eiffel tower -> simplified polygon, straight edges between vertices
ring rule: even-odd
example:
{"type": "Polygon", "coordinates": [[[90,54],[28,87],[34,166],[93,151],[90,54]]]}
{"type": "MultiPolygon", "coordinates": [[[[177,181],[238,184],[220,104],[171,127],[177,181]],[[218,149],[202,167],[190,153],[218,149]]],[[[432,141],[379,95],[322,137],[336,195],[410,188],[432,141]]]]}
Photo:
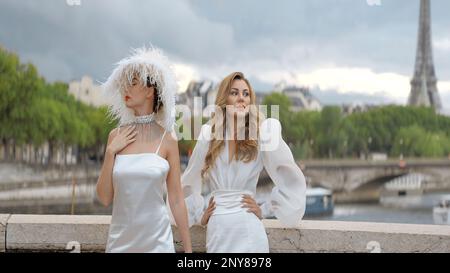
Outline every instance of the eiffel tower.
{"type": "Polygon", "coordinates": [[[430,0],[421,0],[420,5],[420,12],[419,27],[417,48],[414,75],[411,81],[411,89],[408,101],[408,105],[419,106],[430,106],[439,111],[442,109],[442,105],[437,88],[437,79],[436,79],[432,53],[431,25],[430,4],[430,0]]]}

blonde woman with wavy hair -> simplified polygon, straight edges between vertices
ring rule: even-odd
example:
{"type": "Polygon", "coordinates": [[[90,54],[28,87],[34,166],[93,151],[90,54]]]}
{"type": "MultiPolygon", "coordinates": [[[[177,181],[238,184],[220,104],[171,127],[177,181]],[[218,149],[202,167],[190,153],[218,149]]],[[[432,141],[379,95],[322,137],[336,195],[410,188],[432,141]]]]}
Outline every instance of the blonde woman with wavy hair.
{"type": "Polygon", "coordinates": [[[227,76],[220,84],[215,103],[216,109],[214,115],[208,123],[202,126],[199,137],[187,167],[181,179],[189,216],[189,225],[198,224],[207,226],[206,245],[207,252],[269,252],[268,240],[262,220],[265,216],[274,215],[287,226],[296,226],[304,215],[306,185],[304,175],[296,164],[289,148],[281,137],[281,126],[278,120],[271,118],[263,120],[263,116],[257,111],[255,94],[249,82],[241,72],[234,72],[227,76]],[[264,167],[275,184],[269,200],[260,206],[255,200],[256,188],[259,176],[264,167]],[[201,195],[209,192],[209,201],[201,195]]]}

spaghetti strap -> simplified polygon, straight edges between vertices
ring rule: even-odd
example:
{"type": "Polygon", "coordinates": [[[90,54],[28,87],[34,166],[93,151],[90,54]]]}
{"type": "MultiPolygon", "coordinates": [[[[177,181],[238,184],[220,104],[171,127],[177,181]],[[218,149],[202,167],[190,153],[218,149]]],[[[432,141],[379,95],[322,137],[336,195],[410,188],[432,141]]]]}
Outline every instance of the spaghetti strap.
{"type": "Polygon", "coordinates": [[[159,155],[159,150],[160,148],[166,133],[166,130],[165,130],[161,138],[161,140],[158,147],[156,151],[156,154],[159,155]]]}

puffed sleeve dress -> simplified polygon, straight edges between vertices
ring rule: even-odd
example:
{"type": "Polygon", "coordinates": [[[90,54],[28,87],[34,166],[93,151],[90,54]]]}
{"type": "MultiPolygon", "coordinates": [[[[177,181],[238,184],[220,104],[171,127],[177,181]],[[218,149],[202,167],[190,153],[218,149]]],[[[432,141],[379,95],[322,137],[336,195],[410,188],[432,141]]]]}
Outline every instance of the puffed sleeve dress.
{"type": "Polygon", "coordinates": [[[247,194],[254,198],[256,194],[256,188],[260,173],[264,167],[275,185],[268,200],[260,205],[263,216],[275,215],[279,221],[288,227],[296,227],[305,213],[306,185],[304,175],[296,163],[288,146],[282,138],[280,121],[270,118],[263,121],[260,126],[260,137],[258,141],[258,154],[255,160],[248,162],[230,160],[227,141],[225,141],[225,147],[208,172],[207,178],[203,179],[201,174],[211,137],[211,126],[207,124],[203,125],[198,140],[186,169],[181,178],[186,204],[188,211],[190,225],[199,224],[209,199],[205,197],[205,186],[209,191],[208,196],[214,197],[216,208],[207,225],[206,246],[207,252],[212,253],[251,252],[269,252],[269,246],[267,236],[262,221],[253,213],[247,212],[247,208],[242,208],[242,195],[247,194]]]}

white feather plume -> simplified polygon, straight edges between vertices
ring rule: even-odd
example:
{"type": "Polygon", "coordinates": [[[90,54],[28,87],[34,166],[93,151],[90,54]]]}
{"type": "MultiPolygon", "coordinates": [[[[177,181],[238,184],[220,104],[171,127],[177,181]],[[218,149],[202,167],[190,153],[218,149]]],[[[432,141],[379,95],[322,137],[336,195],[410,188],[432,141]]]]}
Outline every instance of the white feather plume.
{"type": "Polygon", "coordinates": [[[133,122],[135,119],[134,111],[126,106],[123,96],[127,86],[131,85],[132,77],[137,74],[141,77],[140,81],[146,84],[148,76],[152,84],[156,84],[162,101],[163,105],[156,116],[156,121],[169,132],[173,130],[175,119],[175,102],[177,90],[177,83],[174,71],[168,59],[159,48],[151,47],[145,47],[132,50],[132,54],[118,62],[116,67],[105,83],[102,84],[103,92],[105,98],[108,102],[109,115],[120,122],[118,126],[133,122]]]}

